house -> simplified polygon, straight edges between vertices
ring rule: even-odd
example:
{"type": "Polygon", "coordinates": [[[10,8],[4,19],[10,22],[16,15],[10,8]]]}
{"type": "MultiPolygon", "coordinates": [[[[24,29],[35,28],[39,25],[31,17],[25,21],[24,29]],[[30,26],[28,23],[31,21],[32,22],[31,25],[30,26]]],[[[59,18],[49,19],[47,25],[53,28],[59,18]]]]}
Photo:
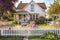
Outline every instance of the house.
{"type": "Polygon", "coordinates": [[[46,11],[46,7],[45,3],[35,3],[35,1],[31,0],[31,2],[29,3],[22,3],[22,1],[20,1],[20,3],[16,9],[16,13],[14,13],[14,21],[17,21],[18,23],[23,22],[27,22],[32,20],[36,20],[41,16],[45,17],[46,16],[45,9],[46,11]]]}

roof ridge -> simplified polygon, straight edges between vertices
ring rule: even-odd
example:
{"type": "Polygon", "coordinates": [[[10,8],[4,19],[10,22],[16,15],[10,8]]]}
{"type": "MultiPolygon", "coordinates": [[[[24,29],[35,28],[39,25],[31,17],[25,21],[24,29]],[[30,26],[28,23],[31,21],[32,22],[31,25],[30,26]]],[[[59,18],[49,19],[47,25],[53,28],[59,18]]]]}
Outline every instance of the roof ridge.
{"type": "MultiPolygon", "coordinates": [[[[22,3],[18,5],[17,9],[22,9],[29,3],[22,3]]],[[[41,8],[46,9],[46,7],[45,3],[35,3],[38,4],[41,8]]]]}

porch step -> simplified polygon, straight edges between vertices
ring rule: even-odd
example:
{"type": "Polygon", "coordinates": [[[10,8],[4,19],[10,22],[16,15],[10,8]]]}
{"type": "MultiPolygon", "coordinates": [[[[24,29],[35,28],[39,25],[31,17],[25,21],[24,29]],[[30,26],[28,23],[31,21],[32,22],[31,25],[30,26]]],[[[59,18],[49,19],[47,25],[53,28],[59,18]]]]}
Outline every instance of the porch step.
{"type": "Polygon", "coordinates": [[[28,23],[21,23],[21,25],[28,25],[28,23]]]}

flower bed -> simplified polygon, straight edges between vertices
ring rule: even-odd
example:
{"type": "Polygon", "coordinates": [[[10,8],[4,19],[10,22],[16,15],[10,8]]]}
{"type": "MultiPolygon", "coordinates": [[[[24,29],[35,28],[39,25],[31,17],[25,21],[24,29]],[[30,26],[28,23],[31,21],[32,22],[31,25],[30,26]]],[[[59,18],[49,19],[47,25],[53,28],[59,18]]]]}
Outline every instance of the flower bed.
{"type": "Polygon", "coordinates": [[[13,24],[13,22],[12,21],[2,22],[1,20],[0,25],[0,27],[13,27],[17,24],[13,24]]]}

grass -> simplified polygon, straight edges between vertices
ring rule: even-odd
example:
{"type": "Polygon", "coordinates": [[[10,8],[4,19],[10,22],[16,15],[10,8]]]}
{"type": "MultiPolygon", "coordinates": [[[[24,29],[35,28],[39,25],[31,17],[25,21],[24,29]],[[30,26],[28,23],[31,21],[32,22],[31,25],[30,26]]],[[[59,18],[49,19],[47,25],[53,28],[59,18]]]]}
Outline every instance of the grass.
{"type": "MultiPolygon", "coordinates": [[[[54,40],[52,39],[40,39],[36,38],[32,38],[28,40],[54,40]]],[[[58,40],[60,40],[59,38],[58,40]]]]}
{"type": "MultiPolygon", "coordinates": [[[[0,40],[23,40],[23,37],[0,37],[0,40]]],[[[45,39],[40,39],[40,37],[29,37],[28,40],[45,40],[45,39]]],[[[47,38],[46,40],[49,40],[47,38]]]]}
{"type": "Polygon", "coordinates": [[[37,37],[29,37],[29,40],[51,40],[49,39],[41,39],[40,36],[35,36],[37,37]]]}
{"type": "Polygon", "coordinates": [[[23,40],[23,37],[0,37],[0,40],[23,40]]]}
{"type": "MultiPolygon", "coordinates": [[[[29,37],[29,40],[53,40],[51,39],[43,39],[45,38],[41,39],[40,37],[29,37]]],[[[58,40],[60,40],[59,38],[58,40]]]]}
{"type": "Polygon", "coordinates": [[[40,40],[40,37],[29,37],[29,40],[40,40]]]}
{"type": "MultiPolygon", "coordinates": [[[[24,37],[0,37],[0,40],[23,40],[24,37]]],[[[51,39],[41,39],[40,36],[35,36],[37,37],[28,37],[28,40],[53,40],[51,39]]],[[[58,40],[60,40],[59,38],[58,40]]]]}
{"type": "MultiPolygon", "coordinates": [[[[54,40],[52,39],[29,39],[32,40],[54,40]]],[[[60,40],[59,38],[58,40],[60,40]]]]}
{"type": "Polygon", "coordinates": [[[54,28],[60,28],[60,24],[51,25],[51,23],[47,23],[43,24],[37,24],[37,27],[42,28],[47,28],[45,27],[50,28],[56,27],[54,28]]]}
{"type": "MultiPolygon", "coordinates": [[[[23,40],[23,37],[0,37],[0,40],[23,40]]],[[[30,37],[28,38],[29,40],[42,40],[42,39],[40,39],[40,37],[30,37]]],[[[44,39],[43,40],[44,40],[44,39]]]]}
{"type": "Polygon", "coordinates": [[[47,28],[45,27],[50,28],[54,27],[49,24],[51,23],[47,23],[45,24],[37,24],[37,27],[42,28],[47,28]]]}

